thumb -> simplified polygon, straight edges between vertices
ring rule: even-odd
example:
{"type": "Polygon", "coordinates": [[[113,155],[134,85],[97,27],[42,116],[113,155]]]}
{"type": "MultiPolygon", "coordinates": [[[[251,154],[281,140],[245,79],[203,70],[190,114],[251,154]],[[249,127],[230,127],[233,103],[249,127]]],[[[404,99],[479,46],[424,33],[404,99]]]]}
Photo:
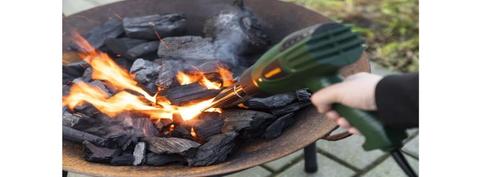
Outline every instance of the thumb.
{"type": "Polygon", "coordinates": [[[333,103],[337,103],[341,101],[342,94],[344,86],[344,82],[334,84],[324,88],[318,91],[312,95],[311,100],[312,102],[320,113],[323,113],[329,111],[333,103]]]}

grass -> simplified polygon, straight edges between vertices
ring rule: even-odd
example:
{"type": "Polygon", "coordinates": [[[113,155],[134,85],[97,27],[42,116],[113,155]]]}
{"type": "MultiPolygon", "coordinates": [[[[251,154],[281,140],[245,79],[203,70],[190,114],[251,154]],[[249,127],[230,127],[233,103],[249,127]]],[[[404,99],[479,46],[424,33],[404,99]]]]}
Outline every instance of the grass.
{"type": "Polygon", "coordinates": [[[367,51],[370,55],[371,60],[391,70],[403,72],[417,72],[419,67],[419,57],[418,53],[419,49],[418,0],[286,0],[306,7],[316,11],[330,18],[335,21],[351,24],[354,30],[362,34],[367,40],[367,51]]]}

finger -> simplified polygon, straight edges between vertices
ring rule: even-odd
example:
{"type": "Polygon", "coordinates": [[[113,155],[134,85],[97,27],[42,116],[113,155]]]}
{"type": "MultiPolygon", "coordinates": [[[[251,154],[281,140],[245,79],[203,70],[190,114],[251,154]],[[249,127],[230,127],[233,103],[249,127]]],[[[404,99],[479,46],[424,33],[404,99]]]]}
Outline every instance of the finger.
{"type": "Polygon", "coordinates": [[[359,129],[354,128],[350,128],[349,130],[348,128],[349,133],[358,135],[361,133],[357,130],[359,129]]]}
{"type": "Polygon", "coordinates": [[[323,113],[329,110],[330,110],[332,104],[338,102],[340,102],[340,94],[344,83],[339,83],[324,88],[318,91],[312,95],[311,100],[312,102],[320,113],[323,113]]]}
{"type": "Polygon", "coordinates": [[[342,128],[347,129],[351,128],[351,126],[345,118],[340,117],[336,122],[338,123],[336,124],[339,124],[342,128]]]}
{"type": "Polygon", "coordinates": [[[336,120],[340,117],[338,113],[335,111],[329,111],[324,115],[330,119],[335,121],[336,120]]]}

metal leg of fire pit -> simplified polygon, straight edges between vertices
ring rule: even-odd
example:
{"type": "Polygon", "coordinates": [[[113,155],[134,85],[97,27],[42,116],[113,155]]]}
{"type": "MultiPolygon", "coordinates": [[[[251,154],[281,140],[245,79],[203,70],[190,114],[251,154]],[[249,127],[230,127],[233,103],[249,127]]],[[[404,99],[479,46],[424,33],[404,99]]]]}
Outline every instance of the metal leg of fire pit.
{"type": "Polygon", "coordinates": [[[68,172],[63,170],[62,172],[62,176],[65,177],[67,177],[68,173],[68,172]]]}
{"type": "Polygon", "coordinates": [[[304,163],[305,169],[304,169],[306,173],[313,173],[317,171],[318,170],[317,155],[316,146],[315,142],[309,145],[304,148],[304,158],[305,162],[304,163]]]}

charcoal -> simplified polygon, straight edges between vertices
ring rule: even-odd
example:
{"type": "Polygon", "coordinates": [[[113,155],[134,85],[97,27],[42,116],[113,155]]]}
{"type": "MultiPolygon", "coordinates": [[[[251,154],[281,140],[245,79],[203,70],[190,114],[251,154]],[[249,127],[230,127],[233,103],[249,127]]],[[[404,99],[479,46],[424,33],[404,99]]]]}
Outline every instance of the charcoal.
{"type": "Polygon", "coordinates": [[[232,151],[234,149],[235,145],[234,139],[239,135],[235,132],[228,132],[226,133],[219,134],[210,137],[206,143],[199,147],[194,156],[187,158],[188,166],[205,166],[224,161],[232,151]]]}
{"type": "MultiPolygon", "coordinates": [[[[137,142],[138,142],[139,138],[141,135],[136,131],[132,129],[124,129],[121,131],[112,131],[108,133],[105,137],[107,139],[106,142],[106,146],[114,148],[119,148],[123,150],[129,149],[130,145],[131,145],[137,142]]],[[[119,127],[116,125],[112,127],[119,127]]]]}
{"type": "Polygon", "coordinates": [[[177,137],[181,138],[190,139],[191,137],[190,130],[187,128],[183,126],[176,124],[175,123],[174,129],[170,132],[167,134],[173,137],[177,137]]]}
{"type": "MultiPolygon", "coordinates": [[[[104,45],[105,40],[112,38],[116,38],[124,32],[123,27],[123,25],[121,21],[114,19],[112,19],[99,26],[93,28],[82,36],[95,48],[99,48],[104,45]]],[[[86,52],[85,49],[81,48],[74,43],[73,43],[69,45],[71,49],[83,52],[86,52]]]]}
{"type": "Polygon", "coordinates": [[[300,89],[295,92],[296,94],[297,100],[300,102],[308,102],[310,101],[311,93],[306,89],[300,89]]]}
{"type": "Polygon", "coordinates": [[[222,112],[221,117],[224,121],[224,125],[222,131],[223,132],[237,131],[237,132],[243,129],[257,129],[266,122],[273,120],[275,118],[273,115],[263,112],[256,111],[252,110],[236,109],[227,109],[222,112]]]}
{"type": "Polygon", "coordinates": [[[147,157],[145,163],[146,165],[155,166],[160,166],[165,165],[170,163],[183,162],[186,160],[181,156],[176,154],[158,154],[150,152],[151,153],[147,153],[147,157]]]}
{"type": "Polygon", "coordinates": [[[159,130],[166,129],[173,121],[170,119],[161,119],[158,121],[154,121],[154,126],[159,130]]]}
{"type": "Polygon", "coordinates": [[[97,146],[88,141],[83,141],[82,143],[84,146],[85,156],[85,160],[92,162],[100,162],[105,163],[109,162],[112,158],[116,156],[120,153],[120,149],[113,149],[102,147],[97,146]]]}
{"type": "Polygon", "coordinates": [[[63,126],[63,139],[78,143],[82,143],[86,141],[95,144],[103,146],[104,145],[106,140],[105,139],[95,135],[82,131],[66,126],[63,126]]]}
{"type": "Polygon", "coordinates": [[[222,118],[221,117],[220,113],[214,112],[205,112],[201,114],[195,119],[191,119],[191,120],[184,122],[194,128],[196,134],[201,140],[205,140],[209,137],[213,135],[221,133],[221,130],[223,126],[224,122],[222,118]]]}
{"type": "Polygon", "coordinates": [[[173,36],[182,35],[186,32],[186,19],[184,15],[176,13],[170,13],[172,14],[152,15],[137,17],[125,17],[123,20],[123,25],[125,33],[129,37],[144,39],[151,39],[149,40],[157,39],[161,37],[173,36]]]}
{"type": "Polygon", "coordinates": [[[131,73],[135,74],[135,80],[142,84],[147,84],[155,81],[158,76],[159,72],[160,65],[153,62],[142,59],[137,59],[133,64],[130,69],[131,73]]]}
{"type": "Polygon", "coordinates": [[[213,60],[217,59],[216,57],[214,45],[211,42],[212,38],[205,38],[198,36],[183,36],[179,37],[171,37],[163,38],[162,40],[165,44],[161,44],[158,49],[157,54],[160,57],[169,57],[186,59],[191,60],[213,60]]]}
{"type": "Polygon", "coordinates": [[[145,160],[146,146],[145,142],[140,142],[136,144],[133,153],[134,158],[133,165],[135,165],[136,166],[142,164],[145,160]]]}
{"type": "Polygon", "coordinates": [[[217,49],[216,53],[219,55],[248,55],[261,52],[267,49],[270,44],[269,38],[262,29],[262,26],[254,14],[243,5],[242,0],[237,0],[233,7],[227,8],[215,16],[207,20],[204,26],[204,32],[208,37],[212,37],[215,41],[215,45],[217,45],[217,49]]]}
{"type": "Polygon", "coordinates": [[[125,58],[118,58],[114,59],[115,62],[124,69],[129,71],[131,66],[132,66],[133,62],[132,61],[125,58]]]}
{"type": "MultiPolygon", "coordinates": [[[[63,87],[62,95],[65,96],[69,94],[71,86],[70,84],[64,84],[63,87]]],[[[68,82],[73,83],[71,81],[68,82]]]]}
{"type": "Polygon", "coordinates": [[[208,89],[198,83],[192,83],[190,84],[182,85],[168,89],[165,94],[162,94],[167,97],[170,102],[175,105],[184,105],[196,100],[203,100],[214,97],[218,94],[220,90],[210,89],[208,89]]]}
{"type": "Polygon", "coordinates": [[[151,137],[147,137],[149,138],[145,138],[145,140],[148,144],[148,150],[158,154],[167,153],[182,153],[193,148],[196,148],[200,146],[200,144],[194,141],[186,139],[171,137],[172,138],[151,137]]]}
{"type": "MultiPolygon", "coordinates": [[[[80,77],[82,81],[86,82],[90,82],[92,79],[92,68],[90,67],[88,67],[84,72],[82,76],[80,77]]],[[[74,80],[73,82],[75,82],[74,80]]]]}
{"type": "Polygon", "coordinates": [[[65,84],[66,82],[82,76],[86,68],[88,68],[89,65],[85,62],[83,61],[79,61],[81,62],[77,62],[63,65],[63,80],[65,84]]]}
{"type": "Polygon", "coordinates": [[[262,136],[263,138],[268,139],[273,139],[281,135],[284,129],[293,124],[295,121],[296,120],[295,113],[289,113],[287,114],[282,116],[278,118],[277,119],[277,120],[272,123],[266,128],[265,132],[262,136]]]}
{"type": "Polygon", "coordinates": [[[90,127],[94,126],[96,122],[96,120],[90,117],[85,114],[80,113],[76,112],[70,112],[67,107],[63,107],[63,115],[62,113],[63,121],[63,125],[66,126],[80,130],[83,130],[90,127]]]}
{"type": "Polygon", "coordinates": [[[134,161],[135,161],[134,156],[133,154],[129,153],[125,153],[123,154],[118,156],[114,156],[111,160],[110,163],[111,165],[122,166],[129,165],[133,165],[134,161]]]}
{"type": "Polygon", "coordinates": [[[147,55],[148,54],[154,54],[154,56],[156,51],[157,51],[159,45],[159,41],[151,41],[149,42],[143,43],[138,45],[131,48],[126,52],[124,56],[129,59],[132,60],[133,60],[139,57],[143,57],[147,55]]]}
{"type": "Polygon", "coordinates": [[[163,88],[168,88],[174,83],[177,72],[184,69],[184,66],[185,62],[181,60],[176,60],[163,59],[159,60],[155,60],[160,64],[158,77],[156,81],[156,85],[163,88]]]}
{"type": "Polygon", "coordinates": [[[248,107],[250,109],[263,109],[265,110],[279,108],[287,105],[293,102],[296,98],[296,96],[292,93],[281,93],[283,94],[278,94],[263,98],[252,98],[246,101],[245,101],[244,105],[248,107]]]}
{"type": "Polygon", "coordinates": [[[133,117],[132,119],[133,123],[132,127],[140,133],[140,136],[146,137],[150,137],[157,136],[159,133],[157,129],[154,125],[149,118],[143,117],[133,117]]]}
{"type": "Polygon", "coordinates": [[[94,80],[89,83],[89,84],[100,89],[102,91],[108,95],[105,97],[109,97],[114,94],[112,91],[107,88],[107,87],[102,81],[98,80],[94,80]]]}
{"type": "Polygon", "coordinates": [[[120,57],[125,55],[127,51],[136,46],[140,44],[148,42],[146,40],[129,38],[125,37],[123,38],[116,38],[108,39],[105,41],[105,45],[110,52],[116,56],[120,57]]]}
{"type": "Polygon", "coordinates": [[[305,103],[300,102],[296,102],[282,108],[276,109],[271,111],[272,114],[276,116],[280,116],[293,112],[295,112],[311,104],[308,102],[303,102],[305,103]]]}

